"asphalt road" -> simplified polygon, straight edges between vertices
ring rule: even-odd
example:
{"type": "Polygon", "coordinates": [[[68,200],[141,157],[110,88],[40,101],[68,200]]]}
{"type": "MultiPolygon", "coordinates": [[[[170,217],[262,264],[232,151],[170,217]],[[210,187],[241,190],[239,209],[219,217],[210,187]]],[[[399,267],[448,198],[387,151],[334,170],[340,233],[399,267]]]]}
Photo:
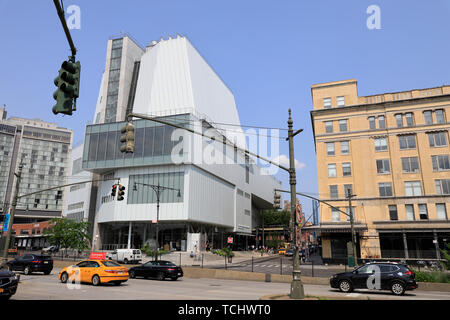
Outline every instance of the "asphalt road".
{"type": "MultiPolygon", "coordinates": [[[[26,276],[19,272],[21,279],[17,292],[10,300],[99,300],[138,300],[142,299],[155,300],[256,300],[267,295],[280,295],[287,294],[291,288],[289,283],[270,283],[255,281],[246,281],[211,279],[180,278],[176,281],[161,281],[148,279],[131,279],[120,286],[106,285],[95,287],[89,284],[80,284],[79,286],[63,284],[58,280],[58,273],[60,269],[55,268],[50,275],[34,274],[26,276]]],[[[392,295],[388,292],[380,292],[363,290],[349,294],[344,294],[327,286],[319,285],[305,285],[305,295],[335,298],[356,299],[397,299],[417,299],[450,300],[450,293],[441,292],[417,291],[408,292],[405,296],[397,297],[392,295]]]]}

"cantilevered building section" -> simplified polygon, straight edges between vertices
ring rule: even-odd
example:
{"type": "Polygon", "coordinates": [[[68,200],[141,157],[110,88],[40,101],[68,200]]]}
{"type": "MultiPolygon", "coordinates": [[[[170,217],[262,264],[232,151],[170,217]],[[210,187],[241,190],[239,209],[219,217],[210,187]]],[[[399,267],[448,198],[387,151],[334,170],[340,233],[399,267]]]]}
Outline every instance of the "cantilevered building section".
{"type": "Polygon", "coordinates": [[[95,209],[86,215],[85,219],[93,214],[95,249],[112,249],[120,247],[141,247],[144,243],[155,247],[155,222],[157,218],[156,194],[149,185],[159,185],[173,188],[161,192],[158,226],[159,230],[159,246],[183,251],[204,248],[206,242],[217,248],[227,245],[226,236],[234,236],[234,246],[243,248],[255,243],[255,236],[252,232],[259,222],[261,211],[272,207],[274,189],[281,187],[281,183],[252,163],[252,159],[232,145],[245,148],[246,144],[232,92],[185,37],[178,36],[167,40],[154,41],[143,50],[128,37],[108,41],[107,61],[97,104],[94,125],[87,125],[82,160],[82,170],[100,178],[120,178],[120,183],[127,188],[124,202],[111,198],[111,188],[115,181],[103,181],[98,183],[95,209]],[[120,153],[120,129],[124,126],[126,117],[130,112],[153,116],[171,123],[215,136],[215,142],[184,130],[176,132],[175,127],[148,120],[134,119],[135,131],[135,150],[133,154],[120,153]],[[117,64],[121,66],[118,76],[111,66],[117,64]],[[123,45],[120,59],[113,52],[123,45]],[[117,103],[110,97],[117,91],[117,103]],[[228,132],[226,124],[233,124],[228,132]]]}

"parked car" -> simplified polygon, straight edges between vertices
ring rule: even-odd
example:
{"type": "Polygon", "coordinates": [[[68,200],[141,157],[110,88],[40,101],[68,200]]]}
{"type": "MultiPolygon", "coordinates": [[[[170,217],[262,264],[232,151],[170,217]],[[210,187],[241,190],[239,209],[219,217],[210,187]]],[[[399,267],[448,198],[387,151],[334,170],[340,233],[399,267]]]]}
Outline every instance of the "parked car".
{"type": "Polygon", "coordinates": [[[169,261],[160,260],[158,261],[150,261],[146,263],[139,266],[133,267],[128,270],[130,278],[141,277],[147,278],[148,277],[156,278],[159,280],[164,280],[165,278],[169,278],[174,281],[183,276],[183,272],[182,268],[177,266],[173,263],[169,261]]]}
{"type": "Polygon", "coordinates": [[[391,290],[392,293],[396,295],[403,295],[406,290],[412,290],[417,288],[418,286],[415,280],[415,273],[410,270],[407,265],[398,263],[370,262],[350,272],[335,274],[330,279],[330,284],[332,288],[337,288],[343,292],[348,293],[356,289],[372,289],[374,288],[368,286],[372,281],[368,281],[370,276],[377,275],[379,276],[379,287],[375,289],[382,290],[391,290]]]}
{"type": "Polygon", "coordinates": [[[293,256],[293,250],[292,249],[288,249],[285,254],[285,256],[293,256]]]}
{"type": "Polygon", "coordinates": [[[278,254],[281,255],[285,255],[286,253],[286,248],[279,248],[278,250],[278,254]]]}
{"type": "Polygon", "coordinates": [[[17,276],[12,272],[8,270],[0,270],[0,298],[8,300],[11,296],[15,294],[18,286],[19,278],[18,276],[17,276]]]}
{"type": "Polygon", "coordinates": [[[130,263],[140,263],[142,260],[142,255],[141,250],[137,249],[117,249],[110,253],[107,253],[106,258],[107,259],[125,263],[125,264],[130,263]]]}
{"type": "Polygon", "coordinates": [[[29,254],[24,254],[24,255],[17,257],[14,259],[7,262],[7,266],[10,271],[23,271],[26,276],[34,272],[42,272],[46,275],[50,274],[53,268],[53,259],[49,256],[45,255],[29,254]]]}
{"type": "Polygon", "coordinates": [[[41,249],[41,253],[45,254],[43,253],[55,253],[59,251],[59,250],[58,246],[53,246],[55,245],[51,246],[41,249]]]}
{"type": "Polygon", "coordinates": [[[127,269],[112,261],[106,260],[84,260],[75,265],[69,266],[61,270],[58,277],[62,283],[66,283],[67,281],[89,283],[95,286],[105,283],[111,283],[118,285],[128,280],[129,276],[127,269]]]}

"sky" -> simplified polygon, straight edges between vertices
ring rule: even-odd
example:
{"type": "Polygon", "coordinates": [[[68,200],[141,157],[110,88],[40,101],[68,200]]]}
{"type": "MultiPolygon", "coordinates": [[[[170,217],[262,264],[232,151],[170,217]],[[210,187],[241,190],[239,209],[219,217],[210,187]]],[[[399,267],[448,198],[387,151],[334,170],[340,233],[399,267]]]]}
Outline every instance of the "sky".
{"type": "MultiPolygon", "coordinates": [[[[357,79],[359,96],[439,86],[449,84],[450,70],[449,58],[450,0],[417,1],[393,0],[319,0],[313,1],[291,0],[157,0],[94,0],[63,1],[66,10],[71,4],[80,7],[80,28],[70,30],[78,51],[77,59],[82,63],[80,97],[77,101],[77,110],[72,116],[54,115],[51,110],[55,102],[52,95],[56,88],[53,83],[61,64],[71,53],[52,0],[26,1],[0,0],[0,106],[6,104],[8,116],[41,119],[74,130],[74,145],[83,141],[85,125],[92,122],[102,74],[104,70],[107,39],[127,31],[143,48],[152,41],[178,34],[186,36],[231,90],[235,97],[241,123],[246,125],[287,128],[288,108],[292,109],[294,129],[305,129],[295,139],[295,156],[299,163],[297,173],[297,190],[317,196],[317,177],[315,152],[310,115],[312,109],[311,84],[348,79],[357,79]],[[372,4],[380,8],[380,29],[368,29],[367,22],[372,14],[366,11],[372,4]]],[[[280,171],[277,175],[285,190],[289,188],[287,172],[280,171]]],[[[280,138],[280,154],[288,155],[288,143],[280,138]]],[[[312,201],[302,198],[304,209],[309,216],[312,201]]],[[[280,131],[280,136],[286,136],[286,131],[280,131]]]]}

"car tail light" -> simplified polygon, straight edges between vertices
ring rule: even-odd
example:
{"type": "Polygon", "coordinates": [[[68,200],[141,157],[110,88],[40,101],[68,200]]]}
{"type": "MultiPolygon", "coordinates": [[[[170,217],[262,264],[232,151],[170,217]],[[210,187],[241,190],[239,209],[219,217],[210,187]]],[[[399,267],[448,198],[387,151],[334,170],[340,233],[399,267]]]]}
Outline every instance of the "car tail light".
{"type": "Polygon", "coordinates": [[[403,274],[408,275],[413,275],[415,274],[411,271],[407,271],[403,274]]]}
{"type": "Polygon", "coordinates": [[[32,261],[32,263],[40,263],[43,261],[39,260],[36,260],[32,261]]]}
{"type": "Polygon", "coordinates": [[[172,268],[168,268],[168,271],[174,271],[176,269],[172,268]]]}
{"type": "Polygon", "coordinates": [[[104,270],[105,272],[110,273],[116,273],[119,271],[115,270],[104,270]]]}

